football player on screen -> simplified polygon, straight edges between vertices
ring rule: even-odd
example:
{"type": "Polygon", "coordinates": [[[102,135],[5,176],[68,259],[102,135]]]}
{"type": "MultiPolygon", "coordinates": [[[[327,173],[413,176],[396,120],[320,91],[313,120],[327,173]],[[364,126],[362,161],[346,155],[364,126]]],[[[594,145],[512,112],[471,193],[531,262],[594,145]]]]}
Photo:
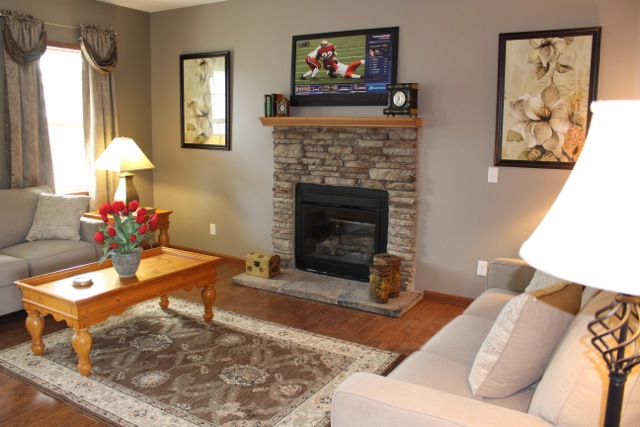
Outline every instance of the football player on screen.
{"type": "Polygon", "coordinates": [[[336,55],[336,50],[334,45],[327,40],[323,40],[318,47],[308,54],[305,58],[305,63],[309,66],[309,70],[299,77],[302,80],[309,78],[313,79],[317,79],[316,75],[322,66],[321,62],[324,63],[336,55]]]}
{"type": "Polygon", "coordinates": [[[364,76],[355,73],[355,72],[359,66],[365,64],[365,59],[355,61],[347,65],[340,62],[336,59],[324,64],[326,69],[328,70],[327,73],[330,78],[336,78],[340,77],[354,79],[358,79],[364,76]]]}

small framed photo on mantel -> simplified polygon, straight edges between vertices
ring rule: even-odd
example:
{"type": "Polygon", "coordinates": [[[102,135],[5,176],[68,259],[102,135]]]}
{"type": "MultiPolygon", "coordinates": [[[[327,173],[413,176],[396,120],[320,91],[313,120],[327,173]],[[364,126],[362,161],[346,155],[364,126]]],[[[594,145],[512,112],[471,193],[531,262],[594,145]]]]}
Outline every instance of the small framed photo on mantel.
{"type": "Polygon", "coordinates": [[[495,152],[494,165],[501,166],[572,169],[580,154],[584,144],[590,118],[589,104],[596,99],[601,27],[575,29],[499,34],[499,68],[495,152]]]}

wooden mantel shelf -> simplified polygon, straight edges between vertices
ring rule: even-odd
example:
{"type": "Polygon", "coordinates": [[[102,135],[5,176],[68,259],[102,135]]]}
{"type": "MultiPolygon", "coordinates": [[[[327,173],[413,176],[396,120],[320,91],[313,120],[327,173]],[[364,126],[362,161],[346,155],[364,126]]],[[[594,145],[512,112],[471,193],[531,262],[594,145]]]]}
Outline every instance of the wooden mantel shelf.
{"type": "Polygon", "coordinates": [[[422,128],[422,118],[414,117],[336,117],[291,116],[287,117],[260,117],[263,126],[294,127],[347,127],[380,128],[422,128]]]}

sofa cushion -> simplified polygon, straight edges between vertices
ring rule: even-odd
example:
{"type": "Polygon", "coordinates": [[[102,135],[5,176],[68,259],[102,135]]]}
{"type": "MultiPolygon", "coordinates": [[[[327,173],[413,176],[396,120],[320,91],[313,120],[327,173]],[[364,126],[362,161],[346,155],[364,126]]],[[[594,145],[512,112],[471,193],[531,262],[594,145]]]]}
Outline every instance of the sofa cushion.
{"type": "Polygon", "coordinates": [[[28,264],[25,260],[11,256],[0,254],[0,288],[7,287],[15,287],[14,281],[24,278],[29,277],[28,264]]]}
{"type": "Polygon", "coordinates": [[[44,240],[55,240],[59,239],[68,240],[80,240],[80,220],[83,215],[88,209],[90,199],[89,196],[74,196],[49,194],[43,193],[39,197],[32,225],[26,238],[27,241],[44,240]]]}
{"type": "Polygon", "coordinates": [[[0,248],[2,248],[24,242],[32,224],[40,193],[50,191],[46,186],[21,189],[0,189],[0,248]]]}
{"type": "MultiPolygon", "coordinates": [[[[455,318],[447,324],[422,346],[421,351],[433,353],[465,365],[470,369],[477,354],[485,338],[491,329],[495,320],[484,317],[463,313],[455,318]]],[[[466,376],[465,378],[465,388],[466,386],[466,376]]]]}
{"type": "MultiPolygon", "coordinates": [[[[529,410],[530,414],[540,417],[554,425],[590,427],[603,426],[606,396],[608,387],[608,371],[602,356],[591,343],[592,336],[587,327],[588,323],[594,319],[596,311],[608,305],[613,299],[615,294],[603,291],[594,296],[577,315],[568,328],[565,334],[536,389],[529,410]]],[[[621,427],[638,427],[640,418],[640,366],[636,366],[627,377],[624,394],[621,421],[621,427]]]]}
{"type": "Polygon", "coordinates": [[[496,319],[504,307],[511,299],[520,294],[516,292],[498,288],[490,288],[472,302],[465,310],[464,313],[484,317],[492,320],[496,319]]]}
{"type": "Polygon", "coordinates": [[[95,246],[91,243],[84,241],[62,240],[44,240],[40,241],[26,242],[6,248],[0,250],[0,254],[20,258],[26,261],[29,267],[29,276],[39,275],[96,261],[96,257],[95,246]]]}
{"type": "Polygon", "coordinates": [[[22,294],[19,288],[15,285],[15,281],[29,276],[28,272],[28,263],[21,259],[5,255],[0,255],[0,316],[22,309],[23,305],[21,300],[22,294]]]}
{"type": "Polygon", "coordinates": [[[540,270],[536,270],[533,277],[525,289],[525,292],[531,292],[536,290],[541,289],[558,284],[571,283],[571,282],[561,279],[551,275],[540,270]]]}
{"type": "MultiPolygon", "coordinates": [[[[393,379],[424,386],[467,398],[474,399],[467,381],[470,369],[470,365],[457,362],[448,357],[426,352],[420,351],[414,353],[407,358],[387,376],[393,379]]],[[[503,399],[484,399],[487,403],[520,411],[526,412],[533,394],[533,389],[526,389],[503,399]]]]}
{"type": "Polygon", "coordinates": [[[540,379],[555,348],[580,306],[582,287],[574,284],[565,283],[522,294],[510,300],[499,315],[476,357],[469,376],[469,383],[474,396],[488,398],[506,397],[532,384],[540,379]]]}

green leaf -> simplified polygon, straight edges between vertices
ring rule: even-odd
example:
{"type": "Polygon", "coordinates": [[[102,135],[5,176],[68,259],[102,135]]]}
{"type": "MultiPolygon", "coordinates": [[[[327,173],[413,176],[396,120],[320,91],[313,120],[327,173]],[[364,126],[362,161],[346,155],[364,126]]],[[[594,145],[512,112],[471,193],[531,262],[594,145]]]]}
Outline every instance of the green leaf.
{"type": "Polygon", "coordinates": [[[583,126],[583,120],[582,116],[578,113],[577,112],[573,112],[570,119],[572,123],[576,126],[583,126]]]}
{"type": "Polygon", "coordinates": [[[538,62],[536,67],[535,74],[538,80],[542,79],[548,72],[549,70],[549,64],[545,65],[544,65],[540,62],[538,62]]]}
{"type": "Polygon", "coordinates": [[[515,131],[511,130],[509,130],[507,134],[506,141],[511,142],[520,142],[524,140],[524,139],[521,134],[515,131]]]}
{"type": "Polygon", "coordinates": [[[560,73],[565,73],[574,69],[571,65],[567,65],[558,63],[556,63],[555,70],[559,72],[560,73]]]}

